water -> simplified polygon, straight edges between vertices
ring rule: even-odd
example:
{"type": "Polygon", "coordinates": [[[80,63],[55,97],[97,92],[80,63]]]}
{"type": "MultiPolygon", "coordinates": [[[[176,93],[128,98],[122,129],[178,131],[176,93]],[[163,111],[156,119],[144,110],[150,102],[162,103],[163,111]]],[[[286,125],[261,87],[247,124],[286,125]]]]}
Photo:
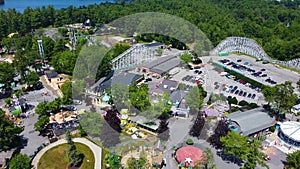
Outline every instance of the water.
{"type": "Polygon", "coordinates": [[[75,7],[83,6],[87,6],[93,4],[99,4],[103,2],[114,2],[114,0],[5,0],[5,4],[4,5],[0,5],[0,9],[6,10],[10,8],[15,8],[17,11],[22,12],[23,12],[26,7],[30,7],[34,9],[37,7],[47,6],[51,5],[52,6],[56,9],[66,8],[71,5],[75,7]]]}

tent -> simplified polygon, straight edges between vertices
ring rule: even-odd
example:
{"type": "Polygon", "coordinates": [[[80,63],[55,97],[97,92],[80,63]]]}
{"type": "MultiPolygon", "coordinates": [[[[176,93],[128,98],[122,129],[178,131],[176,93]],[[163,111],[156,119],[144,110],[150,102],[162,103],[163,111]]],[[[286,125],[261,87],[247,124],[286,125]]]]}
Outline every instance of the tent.
{"type": "Polygon", "coordinates": [[[11,111],[11,112],[14,117],[18,117],[22,112],[21,106],[16,106],[14,110],[11,111]]]}

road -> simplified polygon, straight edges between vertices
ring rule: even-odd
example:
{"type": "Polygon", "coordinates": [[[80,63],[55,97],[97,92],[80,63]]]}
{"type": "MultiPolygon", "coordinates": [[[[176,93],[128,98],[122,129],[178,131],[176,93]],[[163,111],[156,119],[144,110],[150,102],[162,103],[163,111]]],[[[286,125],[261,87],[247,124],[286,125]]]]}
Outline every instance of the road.
{"type": "Polygon", "coordinates": [[[50,101],[55,100],[56,96],[52,94],[52,92],[46,88],[42,88],[44,89],[29,92],[25,95],[23,96],[26,100],[27,104],[34,106],[32,110],[28,110],[30,113],[29,117],[24,120],[24,127],[25,125],[24,131],[20,134],[27,142],[21,150],[21,153],[28,154],[26,155],[31,156],[35,154],[34,152],[36,151],[38,147],[45,143],[49,142],[47,137],[45,137],[39,136],[39,132],[35,131],[34,126],[38,119],[38,115],[34,114],[34,110],[38,103],[45,101],[50,101]],[[48,93],[48,96],[43,96],[42,94],[44,93],[48,93]]]}
{"type": "MultiPolygon", "coordinates": [[[[98,146],[87,139],[85,138],[74,138],[73,141],[77,143],[81,143],[89,147],[93,153],[95,158],[95,162],[94,169],[101,169],[102,150],[100,146],[98,146]]],[[[67,143],[68,142],[64,139],[61,139],[45,147],[40,151],[37,154],[33,160],[32,163],[34,169],[35,169],[39,168],[37,167],[40,159],[46,151],[56,146],[67,143]]]]}

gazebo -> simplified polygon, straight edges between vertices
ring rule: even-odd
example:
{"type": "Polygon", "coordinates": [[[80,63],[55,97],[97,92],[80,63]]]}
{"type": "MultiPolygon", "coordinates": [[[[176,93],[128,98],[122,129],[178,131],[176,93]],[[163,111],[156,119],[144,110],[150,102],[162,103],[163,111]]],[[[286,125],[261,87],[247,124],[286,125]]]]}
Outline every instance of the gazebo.
{"type": "Polygon", "coordinates": [[[176,159],[181,165],[185,165],[181,167],[190,167],[188,166],[194,167],[196,162],[203,161],[204,159],[204,155],[203,151],[195,147],[191,146],[186,146],[181,148],[176,151],[176,159]]]}

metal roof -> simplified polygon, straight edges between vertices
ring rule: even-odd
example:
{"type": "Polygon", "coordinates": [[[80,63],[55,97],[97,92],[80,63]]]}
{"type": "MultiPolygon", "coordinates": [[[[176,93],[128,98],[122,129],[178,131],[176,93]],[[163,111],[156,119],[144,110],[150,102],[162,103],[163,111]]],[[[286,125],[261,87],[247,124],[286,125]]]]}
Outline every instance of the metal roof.
{"type": "Polygon", "coordinates": [[[170,56],[165,56],[159,57],[156,59],[150,62],[143,64],[142,63],[142,67],[145,67],[151,69],[158,65],[163,63],[171,59],[176,57],[176,55],[168,55],[170,56]]]}
{"type": "Polygon", "coordinates": [[[268,112],[266,111],[262,108],[256,108],[258,109],[253,109],[248,111],[242,112],[240,111],[232,113],[226,116],[229,121],[229,119],[234,122],[235,122],[239,125],[242,136],[243,135],[247,136],[259,131],[263,130],[274,125],[274,121],[275,119],[269,116],[268,112]]]}
{"type": "Polygon", "coordinates": [[[138,74],[136,74],[125,72],[121,72],[121,73],[113,75],[112,78],[109,79],[99,84],[100,85],[96,88],[94,88],[98,91],[102,92],[106,89],[114,85],[115,84],[119,84],[129,86],[141,79],[143,78],[143,76],[138,74]]]}
{"type": "Polygon", "coordinates": [[[162,63],[161,63],[154,67],[150,69],[151,71],[159,74],[163,74],[166,73],[172,69],[179,66],[181,62],[179,58],[175,57],[176,58],[172,58],[162,63]]]}

